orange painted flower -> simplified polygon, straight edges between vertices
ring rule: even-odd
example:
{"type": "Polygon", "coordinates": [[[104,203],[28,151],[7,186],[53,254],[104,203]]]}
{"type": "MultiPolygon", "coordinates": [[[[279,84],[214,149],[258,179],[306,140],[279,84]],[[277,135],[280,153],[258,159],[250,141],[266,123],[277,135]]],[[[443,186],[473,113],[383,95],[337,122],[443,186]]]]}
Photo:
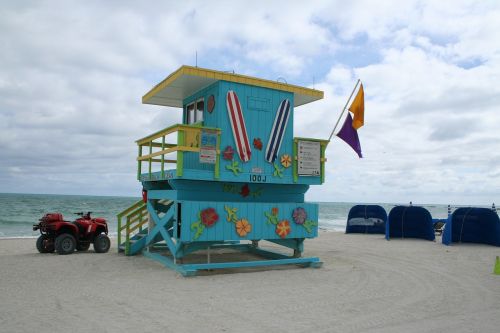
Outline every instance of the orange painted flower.
{"type": "Polygon", "coordinates": [[[277,224],[275,232],[282,238],[285,238],[291,231],[291,229],[290,224],[288,220],[283,220],[277,224]]]}
{"type": "Polygon", "coordinates": [[[276,216],[277,214],[278,216],[278,209],[279,208],[276,207],[272,208],[272,214],[276,216]]]}
{"type": "Polygon", "coordinates": [[[236,222],[236,230],[237,234],[241,237],[244,237],[251,231],[252,227],[248,220],[244,219],[241,219],[236,222]]]}
{"type": "Polygon", "coordinates": [[[281,163],[283,167],[287,168],[291,166],[292,162],[290,155],[286,154],[285,154],[281,156],[281,163]]]}

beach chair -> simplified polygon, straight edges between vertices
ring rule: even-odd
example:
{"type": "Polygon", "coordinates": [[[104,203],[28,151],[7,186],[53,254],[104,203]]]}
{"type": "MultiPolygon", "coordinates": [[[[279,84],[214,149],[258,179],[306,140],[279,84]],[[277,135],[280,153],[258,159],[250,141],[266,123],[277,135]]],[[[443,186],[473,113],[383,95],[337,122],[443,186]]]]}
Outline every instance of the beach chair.
{"type": "Polygon", "coordinates": [[[443,232],[445,224],[445,221],[443,220],[437,220],[433,225],[434,230],[435,234],[441,236],[443,232]]]}

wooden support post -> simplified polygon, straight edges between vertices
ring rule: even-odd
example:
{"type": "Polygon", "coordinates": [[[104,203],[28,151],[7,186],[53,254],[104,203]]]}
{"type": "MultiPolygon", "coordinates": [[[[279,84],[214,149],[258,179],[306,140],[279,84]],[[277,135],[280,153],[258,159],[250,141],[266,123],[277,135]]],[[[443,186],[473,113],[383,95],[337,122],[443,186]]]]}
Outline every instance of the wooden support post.
{"type": "MultiPolygon", "coordinates": [[[[138,160],[138,165],[137,178],[140,182],[142,161],[138,160]]],[[[139,143],[138,148],[138,157],[140,158],[142,155],[142,147],[139,143]]]]}
{"type": "MultiPolygon", "coordinates": [[[[155,225],[152,218],[151,214],[148,209],[147,213],[148,223],[148,235],[154,227],[155,225]]],[[[150,246],[147,246],[148,250],[150,250],[150,246]]]]}
{"type": "Polygon", "coordinates": [[[325,180],[325,152],[326,146],[322,141],[320,147],[321,168],[321,183],[323,184],[325,180]]]}
{"type": "Polygon", "coordinates": [[[219,131],[217,135],[216,152],[216,161],[214,169],[214,175],[215,179],[219,179],[220,175],[220,137],[221,135],[219,131]]]}
{"type": "MultiPolygon", "coordinates": [[[[148,159],[149,163],[149,180],[152,180],[152,159],[151,157],[148,159]]],[[[152,141],[150,141],[149,144],[149,155],[153,154],[152,153],[152,141]]]]}
{"type": "Polygon", "coordinates": [[[127,216],[126,225],[126,235],[125,250],[125,254],[128,255],[130,246],[130,216],[127,216]]]}
{"type": "MultiPolygon", "coordinates": [[[[161,179],[164,179],[164,164],[165,160],[164,158],[164,154],[162,154],[161,157],[161,179]]],[[[165,136],[162,136],[162,142],[161,149],[164,150],[165,148],[165,136]]]]}
{"type": "MultiPolygon", "coordinates": [[[[183,173],[183,152],[184,151],[181,150],[177,151],[177,157],[176,174],[178,177],[182,177],[183,173]]],[[[185,144],[185,134],[184,130],[179,130],[178,133],[178,146],[183,147],[185,144]]]]}
{"type": "Polygon", "coordinates": [[[121,216],[118,216],[118,233],[117,237],[118,243],[118,250],[121,245],[121,216]]]}
{"type": "Polygon", "coordinates": [[[142,212],[142,208],[139,212],[139,221],[138,219],[139,227],[139,233],[141,233],[143,229],[142,228],[142,221],[143,217],[142,212]]]}
{"type": "Polygon", "coordinates": [[[293,156],[292,160],[293,166],[292,165],[293,171],[293,180],[295,183],[298,182],[298,154],[297,156],[298,151],[297,147],[298,143],[298,139],[294,139],[293,144],[293,156]]]}

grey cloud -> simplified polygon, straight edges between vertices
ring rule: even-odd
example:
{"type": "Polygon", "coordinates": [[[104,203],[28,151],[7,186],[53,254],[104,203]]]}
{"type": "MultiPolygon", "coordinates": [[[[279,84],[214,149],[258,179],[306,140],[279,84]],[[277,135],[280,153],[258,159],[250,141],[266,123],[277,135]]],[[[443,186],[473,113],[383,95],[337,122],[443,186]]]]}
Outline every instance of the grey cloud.
{"type": "Polygon", "coordinates": [[[449,83],[449,85],[438,95],[433,96],[428,94],[424,94],[408,97],[396,111],[400,116],[413,117],[415,114],[443,112],[455,114],[460,113],[480,113],[485,110],[490,110],[496,108],[500,105],[500,92],[496,91],[497,87],[487,87],[475,88],[477,87],[461,88],[453,87],[453,83],[449,83]]]}
{"type": "Polygon", "coordinates": [[[496,85],[499,77],[498,46],[493,20],[477,21],[477,16],[499,12],[497,8],[455,9],[433,4],[422,6],[420,2],[336,2],[320,1],[297,5],[289,2],[259,2],[250,8],[244,2],[157,2],[153,11],[149,3],[113,1],[5,2],[0,10],[0,149],[0,191],[137,195],[141,184],[135,180],[136,139],[180,121],[180,111],[140,104],[142,95],[181,64],[194,64],[194,53],[198,51],[200,65],[207,64],[215,69],[229,69],[270,79],[283,75],[291,83],[310,82],[312,74],[332,72],[331,78],[316,76],[316,88],[325,90],[327,99],[298,109],[295,120],[295,135],[327,137],[350,91],[350,81],[360,76],[365,83],[366,103],[366,123],[359,131],[365,158],[361,160],[344,144],[335,140],[328,147],[327,184],[311,188],[308,199],[367,202],[420,200],[442,202],[433,193],[459,200],[491,201],[490,196],[499,197],[500,180],[496,176],[500,162],[496,123],[500,123],[496,111],[500,94],[496,85]],[[337,57],[339,50],[363,50],[367,45],[376,58],[363,60],[364,67],[356,68],[355,52],[337,57]],[[459,127],[486,114],[488,118],[460,138],[459,127]],[[460,68],[466,60],[478,58],[485,60],[466,70],[460,68]],[[415,40],[422,36],[429,42],[420,49],[415,40]],[[444,28],[443,41],[431,38],[444,28]],[[461,195],[476,185],[475,196],[461,195]]]}
{"type": "Polygon", "coordinates": [[[479,117],[475,119],[468,118],[454,119],[448,119],[444,118],[438,123],[434,124],[432,132],[428,138],[432,141],[446,141],[464,138],[468,136],[479,129],[481,125],[481,120],[479,117]]]}

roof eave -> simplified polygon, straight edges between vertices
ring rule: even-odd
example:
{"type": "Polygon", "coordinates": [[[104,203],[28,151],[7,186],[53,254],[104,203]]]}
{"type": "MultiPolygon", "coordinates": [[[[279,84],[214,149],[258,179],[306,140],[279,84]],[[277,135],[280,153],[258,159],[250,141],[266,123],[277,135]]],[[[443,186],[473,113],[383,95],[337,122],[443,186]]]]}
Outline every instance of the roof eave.
{"type": "MultiPolygon", "coordinates": [[[[178,80],[185,76],[187,77],[191,76],[206,79],[206,86],[216,81],[220,80],[245,84],[263,87],[278,90],[291,92],[295,94],[294,103],[295,107],[309,103],[321,99],[325,96],[323,91],[292,85],[268,80],[251,77],[243,75],[223,72],[196,67],[186,66],[184,65],[170,75],[155,86],[147,93],[142,98],[142,103],[176,107],[182,107],[182,99],[166,98],[159,95],[163,90],[172,85],[178,80]]],[[[204,88],[196,87],[199,90],[204,88]]]]}

